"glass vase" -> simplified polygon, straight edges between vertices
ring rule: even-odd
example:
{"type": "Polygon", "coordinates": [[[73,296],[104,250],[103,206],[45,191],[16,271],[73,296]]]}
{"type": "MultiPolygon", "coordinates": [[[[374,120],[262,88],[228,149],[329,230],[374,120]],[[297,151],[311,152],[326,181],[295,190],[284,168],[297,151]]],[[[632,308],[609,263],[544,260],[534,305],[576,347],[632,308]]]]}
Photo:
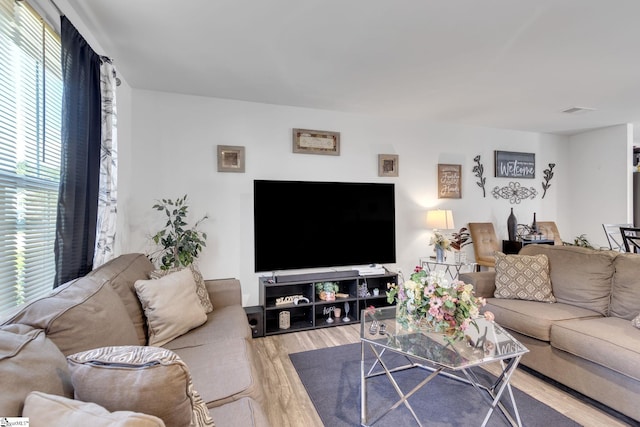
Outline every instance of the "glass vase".
{"type": "Polygon", "coordinates": [[[444,262],[444,250],[442,247],[438,246],[435,247],[436,253],[436,262],[444,262]]]}

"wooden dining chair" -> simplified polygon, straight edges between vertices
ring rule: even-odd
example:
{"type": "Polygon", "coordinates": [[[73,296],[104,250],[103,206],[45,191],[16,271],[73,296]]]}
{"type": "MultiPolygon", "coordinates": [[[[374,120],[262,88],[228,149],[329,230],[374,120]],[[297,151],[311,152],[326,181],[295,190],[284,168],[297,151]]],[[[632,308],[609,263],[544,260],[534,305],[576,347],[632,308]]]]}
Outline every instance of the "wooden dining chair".
{"type": "Polygon", "coordinates": [[[468,226],[474,250],[476,262],[478,266],[495,267],[495,252],[501,250],[500,243],[498,239],[494,228],[493,223],[469,223],[468,226]]]}
{"type": "Polygon", "coordinates": [[[640,228],[634,227],[620,227],[620,230],[625,250],[625,252],[640,253],[640,228]]]}
{"type": "Polygon", "coordinates": [[[625,249],[621,232],[621,227],[628,228],[632,228],[633,224],[603,224],[603,228],[607,238],[607,240],[611,250],[613,250],[621,252],[625,252],[625,249]]]}

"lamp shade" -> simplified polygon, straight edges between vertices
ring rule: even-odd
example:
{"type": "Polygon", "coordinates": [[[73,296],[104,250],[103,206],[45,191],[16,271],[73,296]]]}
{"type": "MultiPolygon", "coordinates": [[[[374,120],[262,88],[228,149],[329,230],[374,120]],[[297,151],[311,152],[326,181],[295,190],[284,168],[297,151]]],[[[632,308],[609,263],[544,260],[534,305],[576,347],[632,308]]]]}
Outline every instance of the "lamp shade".
{"type": "Polygon", "coordinates": [[[428,210],[427,213],[427,227],[436,230],[450,230],[455,228],[452,211],[450,210],[428,210]]]}

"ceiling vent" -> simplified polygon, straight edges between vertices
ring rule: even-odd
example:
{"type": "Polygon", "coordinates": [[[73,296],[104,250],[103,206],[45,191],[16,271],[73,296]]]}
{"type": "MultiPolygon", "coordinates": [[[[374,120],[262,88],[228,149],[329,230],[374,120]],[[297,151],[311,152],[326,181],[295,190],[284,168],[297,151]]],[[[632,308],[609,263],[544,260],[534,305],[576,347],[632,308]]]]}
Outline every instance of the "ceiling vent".
{"type": "Polygon", "coordinates": [[[580,107],[575,106],[577,107],[571,107],[566,109],[562,111],[564,113],[577,115],[580,114],[584,114],[595,110],[594,108],[580,107]]]}

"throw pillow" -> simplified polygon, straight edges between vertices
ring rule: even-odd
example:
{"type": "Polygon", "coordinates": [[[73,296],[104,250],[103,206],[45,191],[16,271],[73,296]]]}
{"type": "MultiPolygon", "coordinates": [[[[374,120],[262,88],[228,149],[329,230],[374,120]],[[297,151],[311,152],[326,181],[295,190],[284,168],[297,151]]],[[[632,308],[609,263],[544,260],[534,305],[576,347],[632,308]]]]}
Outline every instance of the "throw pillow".
{"type": "Polygon", "coordinates": [[[164,348],[139,346],[121,346],[119,347],[106,347],[75,354],[67,357],[76,399],[96,403],[110,411],[130,411],[153,415],[162,419],[167,427],[182,426],[214,426],[205,403],[193,388],[192,379],[187,366],[176,353],[164,348]]]}
{"type": "Polygon", "coordinates": [[[65,356],[50,339],[46,337],[43,330],[20,324],[15,324],[0,327],[0,381],[2,385],[2,391],[0,395],[0,417],[21,417],[25,398],[32,390],[38,390],[49,393],[72,397],[73,393],[70,376],[65,356]]]}
{"type": "MultiPolygon", "coordinates": [[[[201,273],[197,267],[192,263],[188,268],[192,271],[194,278],[197,287],[196,292],[201,303],[204,308],[206,313],[209,313],[213,311],[213,306],[210,299],[205,283],[204,279],[201,273]]],[[[177,268],[173,268],[168,270],[162,270],[160,269],[152,271],[148,274],[150,279],[157,279],[165,276],[165,275],[181,270],[177,268]]]]}
{"type": "Polygon", "coordinates": [[[37,329],[43,329],[49,339],[53,341],[64,355],[72,354],[101,346],[130,345],[139,344],[138,336],[134,325],[122,300],[105,278],[83,276],[60,286],[44,297],[33,300],[20,307],[18,312],[2,322],[5,324],[16,323],[25,324],[37,329]]]}
{"type": "Polygon", "coordinates": [[[196,285],[191,270],[185,269],[174,273],[171,273],[157,280],[139,280],[135,282],[135,289],[144,311],[148,323],[149,341],[149,346],[161,346],[194,328],[206,322],[207,316],[196,294],[196,285]]]}
{"type": "Polygon", "coordinates": [[[639,315],[635,317],[632,321],[632,325],[635,327],[640,329],[640,313],[639,315]]]}
{"type": "Polygon", "coordinates": [[[98,427],[165,427],[164,423],[160,418],[150,415],[127,411],[110,412],[104,408],[94,403],[80,401],[40,392],[32,392],[27,396],[22,417],[29,417],[29,425],[33,427],[58,425],[68,427],[83,427],[87,426],[98,427]]]}
{"type": "Polygon", "coordinates": [[[548,302],[556,302],[552,289],[549,270],[549,261],[547,256],[543,254],[537,255],[506,255],[498,251],[495,256],[495,267],[496,277],[495,281],[496,289],[494,293],[494,297],[499,298],[504,298],[548,302]]]}

